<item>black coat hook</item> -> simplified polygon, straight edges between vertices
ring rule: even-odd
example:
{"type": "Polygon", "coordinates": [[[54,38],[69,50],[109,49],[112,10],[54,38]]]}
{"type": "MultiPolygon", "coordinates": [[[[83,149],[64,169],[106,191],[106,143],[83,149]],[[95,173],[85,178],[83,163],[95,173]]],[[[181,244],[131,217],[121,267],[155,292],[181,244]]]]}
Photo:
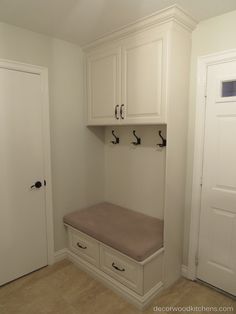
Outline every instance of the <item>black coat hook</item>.
{"type": "Polygon", "coordinates": [[[112,140],[111,143],[115,145],[118,144],[119,144],[120,140],[119,141],[119,137],[118,137],[114,134],[114,130],[112,130],[112,134],[115,139],[116,140],[112,140]]]}
{"type": "Polygon", "coordinates": [[[160,147],[165,147],[167,144],[167,140],[163,138],[162,133],[161,129],[160,131],[159,129],[159,135],[162,141],[162,143],[160,144],[156,144],[160,147]]]}
{"type": "Polygon", "coordinates": [[[130,142],[134,145],[140,145],[141,143],[141,138],[137,137],[136,132],[137,131],[133,130],[133,135],[135,136],[136,140],[136,142],[130,142]]]}

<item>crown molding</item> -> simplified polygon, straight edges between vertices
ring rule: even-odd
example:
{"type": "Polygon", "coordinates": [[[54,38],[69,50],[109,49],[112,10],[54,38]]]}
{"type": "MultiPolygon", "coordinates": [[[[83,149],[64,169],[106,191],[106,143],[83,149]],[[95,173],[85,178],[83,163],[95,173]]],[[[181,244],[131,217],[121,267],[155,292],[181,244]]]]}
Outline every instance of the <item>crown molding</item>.
{"type": "Polygon", "coordinates": [[[120,39],[127,36],[132,33],[166,23],[174,21],[179,24],[188,31],[191,32],[194,30],[198,22],[190,15],[178,5],[174,5],[158,11],[154,13],[122,27],[100,37],[94,41],[82,47],[86,51],[113,40],[120,39]]]}

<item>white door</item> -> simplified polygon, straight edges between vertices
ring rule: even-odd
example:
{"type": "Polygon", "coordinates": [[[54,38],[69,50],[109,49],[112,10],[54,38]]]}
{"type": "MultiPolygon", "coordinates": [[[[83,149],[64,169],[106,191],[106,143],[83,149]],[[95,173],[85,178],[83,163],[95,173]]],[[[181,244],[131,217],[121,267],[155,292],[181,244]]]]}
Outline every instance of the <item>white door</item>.
{"type": "Polygon", "coordinates": [[[165,84],[163,80],[164,76],[163,75],[165,63],[164,59],[165,53],[163,50],[165,46],[164,36],[154,31],[146,31],[148,32],[131,37],[126,40],[122,49],[122,102],[123,106],[122,110],[124,119],[120,121],[127,124],[138,123],[154,123],[163,122],[163,114],[162,109],[164,106],[165,97],[163,92],[165,84]]]}
{"type": "Polygon", "coordinates": [[[197,273],[198,278],[231,294],[236,295],[236,61],[209,66],[207,77],[207,88],[204,153],[203,179],[201,209],[199,247],[199,262],[197,273]]]}
{"type": "Polygon", "coordinates": [[[19,277],[44,266],[48,264],[47,253],[47,245],[46,222],[45,199],[43,154],[42,103],[41,78],[40,75],[2,68],[0,68],[0,285],[4,284],[19,277]],[[39,183],[34,188],[33,186],[38,180],[42,184],[41,188],[39,183]]]}
{"type": "Polygon", "coordinates": [[[120,63],[121,53],[120,48],[109,48],[104,52],[96,52],[87,57],[87,80],[88,114],[88,124],[93,125],[93,124],[97,125],[118,124],[120,116],[120,100],[121,96],[120,85],[121,76],[120,71],[120,63]]]}

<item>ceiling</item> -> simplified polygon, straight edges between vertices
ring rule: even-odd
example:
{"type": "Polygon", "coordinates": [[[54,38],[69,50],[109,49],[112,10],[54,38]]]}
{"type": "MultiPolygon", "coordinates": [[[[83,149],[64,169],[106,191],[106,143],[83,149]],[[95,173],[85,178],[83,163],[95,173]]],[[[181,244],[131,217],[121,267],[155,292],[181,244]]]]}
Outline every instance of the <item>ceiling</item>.
{"type": "Polygon", "coordinates": [[[139,18],[146,16],[156,11],[177,3],[199,21],[234,10],[236,10],[236,0],[0,0],[0,21],[22,27],[34,31],[76,43],[82,46],[105,34],[134,21],[139,18]]]}

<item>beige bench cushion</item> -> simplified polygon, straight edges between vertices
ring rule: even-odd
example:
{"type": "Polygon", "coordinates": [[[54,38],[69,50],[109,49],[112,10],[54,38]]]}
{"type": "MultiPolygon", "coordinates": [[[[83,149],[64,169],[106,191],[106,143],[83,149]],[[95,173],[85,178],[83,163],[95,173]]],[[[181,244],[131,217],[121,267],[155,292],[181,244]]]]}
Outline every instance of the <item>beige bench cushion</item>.
{"type": "Polygon", "coordinates": [[[63,222],[81,231],[103,243],[117,250],[138,261],[142,261],[144,260],[158,250],[163,246],[163,221],[119,206],[108,203],[100,203],[100,204],[84,209],[76,211],[65,216],[63,222]]]}

